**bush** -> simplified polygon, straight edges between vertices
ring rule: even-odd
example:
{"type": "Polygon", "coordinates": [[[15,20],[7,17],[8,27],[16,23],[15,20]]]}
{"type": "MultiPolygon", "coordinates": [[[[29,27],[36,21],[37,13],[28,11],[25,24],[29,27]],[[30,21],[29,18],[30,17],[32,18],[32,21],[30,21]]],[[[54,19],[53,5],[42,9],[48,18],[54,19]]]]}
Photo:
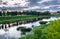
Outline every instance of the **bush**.
{"type": "Polygon", "coordinates": [[[27,36],[23,39],[28,39],[26,38],[31,39],[31,38],[34,39],[60,39],[60,20],[54,20],[56,21],[51,21],[49,25],[45,25],[45,24],[34,28],[33,31],[33,35],[27,36]]]}

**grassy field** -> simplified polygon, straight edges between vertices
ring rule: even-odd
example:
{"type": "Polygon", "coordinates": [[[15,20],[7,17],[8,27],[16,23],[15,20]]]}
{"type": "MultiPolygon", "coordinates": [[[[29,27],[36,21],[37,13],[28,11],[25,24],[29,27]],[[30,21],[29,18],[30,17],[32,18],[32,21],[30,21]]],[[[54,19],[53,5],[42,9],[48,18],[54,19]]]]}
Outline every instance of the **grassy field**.
{"type": "Polygon", "coordinates": [[[51,21],[50,24],[47,25],[45,24],[35,27],[34,26],[33,33],[34,34],[29,34],[24,37],[20,38],[21,39],[60,39],[60,20],[54,20],[56,21],[51,21]]]}
{"type": "Polygon", "coordinates": [[[36,18],[42,18],[49,17],[47,18],[52,17],[60,17],[60,14],[53,14],[51,15],[38,15],[40,16],[36,15],[31,15],[27,16],[29,15],[25,16],[0,16],[0,23],[8,23],[18,21],[24,20],[28,20],[36,18]]]}
{"type": "Polygon", "coordinates": [[[26,16],[0,16],[0,23],[8,23],[17,21],[26,20],[37,18],[49,17],[53,16],[54,17],[58,17],[59,15],[60,14],[56,15],[48,15],[38,16],[34,15],[26,16]]]}
{"type": "Polygon", "coordinates": [[[8,16],[10,17],[6,16],[2,16],[4,17],[0,17],[0,23],[4,23],[17,21],[22,20],[27,20],[37,18],[41,16],[10,16],[12,17],[8,16]]]}

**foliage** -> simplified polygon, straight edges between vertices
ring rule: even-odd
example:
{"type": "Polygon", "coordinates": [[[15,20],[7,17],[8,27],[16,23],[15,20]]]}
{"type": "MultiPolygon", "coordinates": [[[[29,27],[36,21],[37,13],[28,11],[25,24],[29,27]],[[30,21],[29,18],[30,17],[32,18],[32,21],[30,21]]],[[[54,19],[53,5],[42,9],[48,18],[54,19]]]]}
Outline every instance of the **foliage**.
{"type": "Polygon", "coordinates": [[[0,16],[2,16],[2,13],[0,11],[0,16]]]}
{"type": "Polygon", "coordinates": [[[23,20],[27,20],[37,18],[40,16],[34,16],[30,15],[32,16],[4,16],[0,17],[0,23],[2,23],[13,22],[23,20]]]}
{"type": "Polygon", "coordinates": [[[31,34],[27,35],[24,37],[18,38],[21,39],[34,39],[34,35],[33,34],[29,35],[31,34]]]}
{"type": "MultiPolygon", "coordinates": [[[[18,12],[17,11],[11,12],[7,12],[3,11],[3,14],[0,14],[1,17],[2,15],[5,16],[10,16],[21,15],[39,15],[37,16],[44,15],[51,15],[49,11],[43,12],[32,11],[28,11],[18,12]]],[[[1,11],[0,13],[2,13],[1,11]]]]}
{"type": "Polygon", "coordinates": [[[25,36],[25,38],[23,39],[28,39],[26,38],[33,39],[60,39],[60,20],[54,20],[56,21],[51,21],[50,24],[46,25],[44,24],[40,26],[35,27],[33,30],[33,34],[30,36],[25,36]]]}
{"type": "Polygon", "coordinates": [[[39,15],[37,16],[42,15],[40,16],[45,15],[51,15],[49,11],[43,12],[31,11],[24,11],[23,14],[30,15],[39,15]]]}

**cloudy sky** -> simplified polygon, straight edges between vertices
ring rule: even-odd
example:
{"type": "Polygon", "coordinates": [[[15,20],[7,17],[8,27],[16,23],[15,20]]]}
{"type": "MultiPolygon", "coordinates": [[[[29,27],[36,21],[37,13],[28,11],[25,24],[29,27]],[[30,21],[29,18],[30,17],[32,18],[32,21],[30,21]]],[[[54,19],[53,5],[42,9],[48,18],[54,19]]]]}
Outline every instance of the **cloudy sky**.
{"type": "Polygon", "coordinates": [[[50,10],[51,11],[56,10],[60,10],[60,0],[0,0],[0,9],[2,9],[2,7],[5,8],[13,10],[11,9],[15,10],[14,9],[27,10],[50,10]]]}

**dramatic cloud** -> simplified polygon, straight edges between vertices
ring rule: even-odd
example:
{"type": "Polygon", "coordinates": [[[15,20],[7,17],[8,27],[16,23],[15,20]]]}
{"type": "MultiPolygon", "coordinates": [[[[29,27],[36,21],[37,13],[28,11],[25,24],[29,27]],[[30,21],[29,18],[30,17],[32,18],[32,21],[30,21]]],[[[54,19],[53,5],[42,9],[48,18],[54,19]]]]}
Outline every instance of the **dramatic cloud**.
{"type": "Polygon", "coordinates": [[[24,10],[30,10],[40,8],[39,6],[34,6],[32,7],[22,9],[24,10]]]}
{"type": "Polygon", "coordinates": [[[12,9],[10,10],[14,9],[12,10],[16,9],[15,10],[17,9],[20,10],[18,9],[23,10],[50,10],[51,11],[56,10],[60,10],[60,0],[1,0],[3,1],[0,0],[0,9],[2,9],[2,7],[7,9],[12,9]],[[4,6],[5,7],[3,7],[3,6],[4,6]]]}
{"type": "Polygon", "coordinates": [[[38,3],[42,4],[41,3],[53,1],[51,0],[42,0],[38,2],[38,3]]]}
{"type": "Polygon", "coordinates": [[[37,2],[42,0],[29,0],[30,3],[29,6],[35,6],[39,4],[37,2]]]}
{"type": "Polygon", "coordinates": [[[19,6],[23,7],[28,6],[28,2],[29,4],[28,0],[2,0],[1,2],[1,6],[6,6],[4,7],[8,6],[7,7],[9,6],[14,7],[15,6],[19,6]]]}

